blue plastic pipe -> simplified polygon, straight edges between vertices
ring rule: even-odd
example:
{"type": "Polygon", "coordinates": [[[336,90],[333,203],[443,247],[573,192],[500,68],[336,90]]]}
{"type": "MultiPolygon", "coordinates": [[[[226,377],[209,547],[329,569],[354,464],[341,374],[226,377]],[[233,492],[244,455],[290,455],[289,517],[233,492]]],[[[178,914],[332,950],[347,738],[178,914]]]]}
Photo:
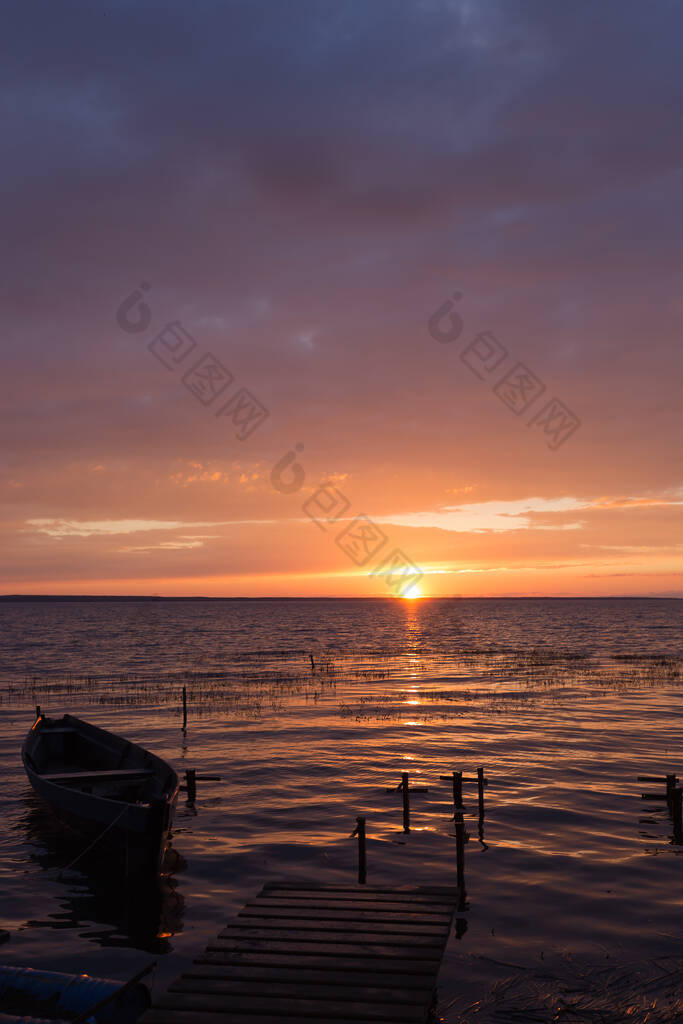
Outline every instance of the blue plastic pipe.
{"type": "MultiPolygon", "coordinates": [[[[23,995],[22,1012],[39,1015],[48,1013],[56,1016],[77,1017],[120,989],[124,982],[92,977],[86,974],[77,975],[26,968],[0,965],[0,999],[12,996],[18,1002],[23,995]]],[[[133,1024],[150,1005],[149,991],[143,983],[139,982],[126,989],[119,999],[115,999],[103,1006],[96,1016],[97,1024],[133,1024]]]]}

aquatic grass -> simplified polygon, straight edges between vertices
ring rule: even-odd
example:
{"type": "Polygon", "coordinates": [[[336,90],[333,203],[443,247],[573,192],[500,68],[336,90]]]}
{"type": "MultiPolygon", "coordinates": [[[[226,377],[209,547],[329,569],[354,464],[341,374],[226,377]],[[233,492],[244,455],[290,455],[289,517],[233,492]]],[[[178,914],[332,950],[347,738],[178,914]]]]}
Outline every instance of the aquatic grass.
{"type": "Polygon", "coordinates": [[[532,648],[523,650],[455,650],[448,656],[425,649],[416,660],[414,651],[369,651],[363,648],[341,652],[329,649],[238,652],[228,667],[210,667],[209,653],[201,653],[173,672],[28,676],[2,685],[0,703],[63,704],[77,699],[94,705],[162,707],[180,704],[180,692],[186,688],[188,708],[195,717],[223,711],[237,717],[252,717],[281,711],[289,700],[317,701],[330,699],[342,688],[338,710],[343,717],[382,721],[405,716],[407,702],[416,692],[403,688],[380,691],[375,684],[420,677],[419,704],[409,707],[415,720],[461,717],[471,707],[485,708],[492,714],[529,707],[536,698],[555,700],[569,695],[578,700],[582,695],[679,685],[683,680],[683,657],[656,655],[620,655],[598,658],[561,649],[532,648]],[[423,681],[447,678],[451,685],[432,688],[423,681]],[[472,689],[473,677],[481,684],[472,689]]]}
{"type": "MultiPolygon", "coordinates": [[[[532,650],[524,652],[488,652],[474,656],[471,651],[465,656],[457,653],[448,664],[446,670],[470,683],[472,675],[485,685],[474,688],[456,683],[447,688],[421,685],[418,691],[403,689],[358,695],[354,702],[347,694],[338,706],[343,717],[354,717],[359,721],[382,721],[405,716],[407,702],[418,695],[420,704],[410,706],[411,717],[419,721],[460,717],[475,707],[496,715],[516,710],[524,711],[542,696],[544,704],[564,698],[578,700],[608,693],[660,688],[680,684],[683,679],[683,659],[670,656],[615,658],[600,659],[564,651],[532,650]],[[437,710],[426,706],[430,705],[447,705],[437,710]]],[[[444,669],[444,658],[440,656],[440,666],[444,669]]]]}
{"type": "MultiPolygon", "coordinates": [[[[552,1024],[563,1019],[578,1024],[622,1024],[625,1020],[632,1024],[675,1024],[683,1018],[683,957],[665,957],[644,961],[603,964],[587,964],[566,955],[555,969],[547,965],[543,970],[516,968],[518,973],[497,982],[485,998],[461,1010],[453,1019],[455,1024],[499,1024],[503,1021],[542,1024],[552,1024]]],[[[456,1008],[454,1001],[442,1011],[456,1008]]]]}

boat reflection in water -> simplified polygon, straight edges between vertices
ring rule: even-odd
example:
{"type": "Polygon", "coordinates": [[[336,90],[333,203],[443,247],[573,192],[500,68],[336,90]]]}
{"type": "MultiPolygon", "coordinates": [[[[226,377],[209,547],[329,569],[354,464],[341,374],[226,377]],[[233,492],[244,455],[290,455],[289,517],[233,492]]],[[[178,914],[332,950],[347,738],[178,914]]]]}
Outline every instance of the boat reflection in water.
{"type": "Polygon", "coordinates": [[[122,870],[118,875],[111,862],[99,859],[95,850],[83,856],[84,838],[65,827],[31,790],[26,790],[25,809],[17,826],[24,831],[30,862],[46,874],[52,895],[62,909],[43,918],[27,921],[27,927],[62,929],[86,929],[82,936],[105,947],[131,947],[162,955],[172,950],[171,938],[183,931],[184,898],[177,888],[176,874],[185,869],[186,863],[169,842],[159,877],[126,878],[122,870]]]}

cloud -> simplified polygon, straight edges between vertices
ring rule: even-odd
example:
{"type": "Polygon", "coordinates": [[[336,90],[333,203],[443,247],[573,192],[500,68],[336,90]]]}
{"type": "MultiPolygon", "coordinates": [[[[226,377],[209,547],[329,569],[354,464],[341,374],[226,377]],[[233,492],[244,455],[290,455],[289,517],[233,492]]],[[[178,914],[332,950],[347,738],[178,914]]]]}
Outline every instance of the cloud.
{"type": "Polygon", "coordinates": [[[189,539],[161,542],[155,545],[126,546],[119,549],[122,553],[128,553],[158,551],[168,550],[172,551],[199,548],[204,546],[204,539],[189,539]]]}
{"type": "Polygon", "coordinates": [[[657,497],[628,497],[600,498],[594,502],[592,507],[600,509],[619,509],[665,507],[683,506],[683,489],[679,488],[668,495],[657,497]]]}
{"type": "Polygon", "coordinates": [[[529,499],[494,501],[466,504],[459,506],[447,506],[432,512],[420,512],[380,517],[378,521],[398,526],[439,529],[454,532],[500,532],[529,529],[554,530],[579,529],[582,524],[574,522],[568,523],[552,521],[552,517],[589,508],[585,501],[572,498],[527,498],[529,499]]]}
{"type": "MultiPolygon", "coordinates": [[[[101,537],[131,534],[140,532],[186,530],[190,528],[206,528],[211,527],[276,523],[276,520],[239,520],[195,522],[148,520],[117,520],[83,521],[39,518],[27,520],[28,525],[32,526],[39,532],[55,538],[72,537],[88,537],[97,536],[101,537]]],[[[202,546],[192,542],[191,545],[184,544],[181,546],[202,546]]],[[[166,547],[172,546],[167,543],[166,547]]]]}
{"type": "Polygon", "coordinates": [[[524,499],[491,501],[442,507],[436,510],[383,516],[376,518],[378,522],[409,527],[467,533],[504,532],[515,530],[579,530],[586,524],[582,521],[563,521],[560,517],[579,512],[586,513],[630,509],[647,510],[683,506],[683,489],[679,488],[661,496],[584,499],[569,497],[551,498],[533,497],[524,499]]]}

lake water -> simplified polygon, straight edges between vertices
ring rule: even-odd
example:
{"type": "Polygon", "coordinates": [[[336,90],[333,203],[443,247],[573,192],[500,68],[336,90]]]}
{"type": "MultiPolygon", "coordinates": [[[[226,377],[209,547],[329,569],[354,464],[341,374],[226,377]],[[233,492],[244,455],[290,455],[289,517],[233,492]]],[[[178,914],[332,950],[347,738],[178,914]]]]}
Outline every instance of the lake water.
{"type": "Polygon", "coordinates": [[[467,819],[466,875],[468,902],[448,947],[440,978],[440,1013],[448,1021],[490,1018],[464,1009],[508,978],[553,987],[550,978],[586,977],[604,969],[634,971],[677,953],[683,936],[682,846],[675,845],[665,802],[642,801],[638,774],[682,773],[680,697],[683,674],[683,601],[669,600],[317,600],[0,603],[0,925],[12,934],[1,955],[5,962],[124,978],[156,958],[155,991],[176,974],[268,879],[354,883],[357,845],[349,837],[359,813],[368,818],[368,883],[455,885],[455,846],[450,785],[438,776],[464,770],[467,819]],[[84,844],[63,832],[34,799],[20,764],[20,746],[38,703],[46,714],[74,713],[152,749],[178,769],[221,775],[221,781],[200,783],[194,809],[181,794],[165,876],[159,891],[133,900],[70,865],[84,844]],[[430,791],[413,795],[411,832],[402,831],[400,793],[387,793],[404,771],[430,791]],[[475,772],[483,764],[489,781],[484,821],[478,823],[475,772]],[[181,686],[188,690],[188,729],[181,731],[181,686]]]}

